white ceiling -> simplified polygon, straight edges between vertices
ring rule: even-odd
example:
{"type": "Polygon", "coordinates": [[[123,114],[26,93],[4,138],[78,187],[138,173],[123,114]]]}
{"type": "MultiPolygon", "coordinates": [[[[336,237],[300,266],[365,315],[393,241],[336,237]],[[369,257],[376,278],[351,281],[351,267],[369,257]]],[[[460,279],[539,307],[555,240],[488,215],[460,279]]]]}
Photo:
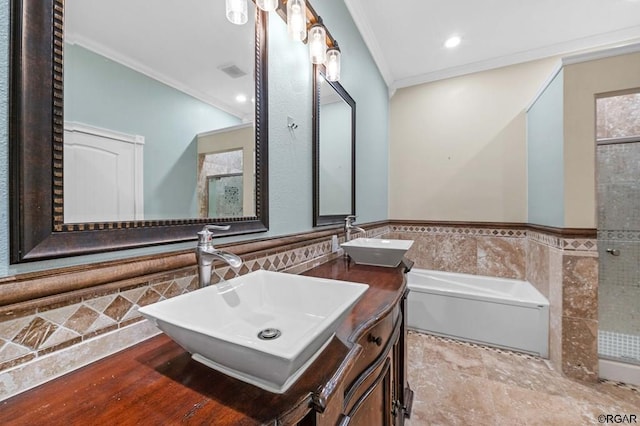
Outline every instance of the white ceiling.
{"type": "Polygon", "coordinates": [[[253,120],[254,70],[254,16],[249,12],[249,21],[241,27],[226,21],[224,0],[65,0],[65,42],[79,45],[204,101],[245,120],[253,120]],[[243,77],[231,78],[219,68],[233,64],[246,73],[243,77]],[[247,96],[247,102],[239,103],[234,99],[239,93],[247,96]]]}
{"type": "Polygon", "coordinates": [[[625,45],[640,42],[640,0],[402,0],[398,1],[380,0],[344,0],[355,22],[391,91],[398,88],[518,63],[600,47],[625,45]],[[446,49],[443,45],[446,39],[455,34],[461,36],[462,42],[456,49],[446,49]]]}
{"type": "MultiPolygon", "coordinates": [[[[640,42],[640,0],[344,0],[392,93],[397,88],[507,65],[588,49],[640,42]],[[463,42],[451,51],[443,47],[445,39],[454,34],[461,36],[463,42]]],[[[77,43],[247,120],[253,116],[253,105],[250,100],[253,94],[253,23],[237,26],[225,21],[224,0],[65,0],[65,36],[67,42],[77,43]],[[235,64],[248,75],[234,80],[221,72],[220,66],[235,64]],[[239,104],[234,99],[238,93],[246,93],[249,103],[239,104]]]]}

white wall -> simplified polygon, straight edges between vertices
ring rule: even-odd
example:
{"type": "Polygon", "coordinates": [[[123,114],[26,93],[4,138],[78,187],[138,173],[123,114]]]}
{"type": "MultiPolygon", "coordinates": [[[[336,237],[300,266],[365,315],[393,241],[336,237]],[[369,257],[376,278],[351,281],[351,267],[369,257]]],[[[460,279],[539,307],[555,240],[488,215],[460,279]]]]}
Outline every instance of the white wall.
{"type": "Polygon", "coordinates": [[[524,109],[553,70],[555,59],[547,59],[410,87],[398,90],[391,100],[390,113],[390,137],[389,178],[390,182],[389,215],[391,219],[465,221],[527,222],[526,189],[526,138],[524,109]]]}
{"type": "Polygon", "coordinates": [[[610,92],[632,88],[640,88],[640,52],[568,65],[564,66],[564,128],[565,212],[564,226],[576,228],[582,227],[596,228],[595,143],[595,95],[610,92]]]}

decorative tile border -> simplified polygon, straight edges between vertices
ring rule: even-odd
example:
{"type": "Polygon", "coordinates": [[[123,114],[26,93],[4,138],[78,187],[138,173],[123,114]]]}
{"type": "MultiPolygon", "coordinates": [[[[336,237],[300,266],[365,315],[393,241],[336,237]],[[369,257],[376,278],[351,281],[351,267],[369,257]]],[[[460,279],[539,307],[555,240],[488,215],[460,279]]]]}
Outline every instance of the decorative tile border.
{"type": "Polygon", "coordinates": [[[541,232],[528,230],[527,233],[527,237],[531,240],[553,248],[568,251],[591,252],[597,252],[597,239],[591,238],[565,238],[541,232]]]}
{"type": "Polygon", "coordinates": [[[632,242],[640,242],[640,231],[634,230],[599,230],[597,233],[597,238],[600,240],[610,240],[632,242]]]}
{"type": "Polygon", "coordinates": [[[470,347],[492,352],[530,360],[537,360],[546,362],[547,360],[538,356],[522,352],[513,351],[508,349],[497,347],[479,343],[471,342],[433,334],[421,332],[414,330],[408,330],[408,334],[414,334],[427,340],[431,340],[445,342],[461,346],[470,347]]]}
{"type": "Polygon", "coordinates": [[[458,235],[481,236],[510,237],[522,238],[526,237],[526,231],[521,229],[501,228],[487,228],[451,225],[401,225],[393,224],[389,227],[391,232],[419,233],[423,233],[435,235],[458,235]]]}

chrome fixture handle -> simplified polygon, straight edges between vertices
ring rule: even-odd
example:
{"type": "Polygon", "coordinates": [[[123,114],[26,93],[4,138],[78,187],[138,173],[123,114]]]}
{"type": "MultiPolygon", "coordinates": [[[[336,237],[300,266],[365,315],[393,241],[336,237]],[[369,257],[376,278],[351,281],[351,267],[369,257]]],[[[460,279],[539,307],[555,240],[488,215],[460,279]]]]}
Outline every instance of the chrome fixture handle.
{"type": "Polygon", "coordinates": [[[231,225],[218,225],[208,224],[203,227],[202,231],[197,233],[199,238],[198,245],[211,243],[211,241],[213,234],[212,230],[229,230],[231,225]]]}
{"type": "Polygon", "coordinates": [[[610,248],[606,249],[606,252],[609,253],[614,256],[618,256],[620,255],[620,251],[619,249],[615,249],[610,248]]]}

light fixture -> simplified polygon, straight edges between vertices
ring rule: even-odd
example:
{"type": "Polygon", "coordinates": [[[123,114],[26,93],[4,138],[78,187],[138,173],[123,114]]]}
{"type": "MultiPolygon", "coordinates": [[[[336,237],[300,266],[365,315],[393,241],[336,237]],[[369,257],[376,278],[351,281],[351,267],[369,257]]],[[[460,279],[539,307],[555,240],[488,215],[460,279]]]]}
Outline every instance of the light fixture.
{"type": "Polygon", "coordinates": [[[247,99],[246,95],[242,94],[238,94],[235,98],[235,100],[239,103],[244,103],[248,100],[247,99]]]}
{"type": "Polygon", "coordinates": [[[453,48],[458,46],[461,42],[461,37],[456,35],[449,38],[445,41],[444,46],[447,48],[453,48]]]}
{"type": "Polygon", "coordinates": [[[270,12],[276,10],[278,6],[278,0],[256,0],[256,6],[262,10],[268,12],[270,12]]]}
{"type": "Polygon", "coordinates": [[[226,16],[229,21],[234,24],[239,25],[245,24],[247,22],[248,18],[247,0],[226,0],[226,16]]]}
{"type": "Polygon", "coordinates": [[[306,4],[305,0],[287,0],[287,22],[288,32],[291,38],[296,41],[304,41],[307,36],[306,4]]]}
{"type": "Polygon", "coordinates": [[[340,80],[341,56],[341,52],[336,42],[334,40],[334,45],[326,51],[326,60],[325,64],[326,70],[326,80],[332,82],[340,80]]]}
{"type": "Polygon", "coordinates": [[[317,21],[309,30],[308,39],[310,59],[313,64],[321,64],[325,62],[326,56],[326,31],[323,25],[320,16],[317,21]]]}

